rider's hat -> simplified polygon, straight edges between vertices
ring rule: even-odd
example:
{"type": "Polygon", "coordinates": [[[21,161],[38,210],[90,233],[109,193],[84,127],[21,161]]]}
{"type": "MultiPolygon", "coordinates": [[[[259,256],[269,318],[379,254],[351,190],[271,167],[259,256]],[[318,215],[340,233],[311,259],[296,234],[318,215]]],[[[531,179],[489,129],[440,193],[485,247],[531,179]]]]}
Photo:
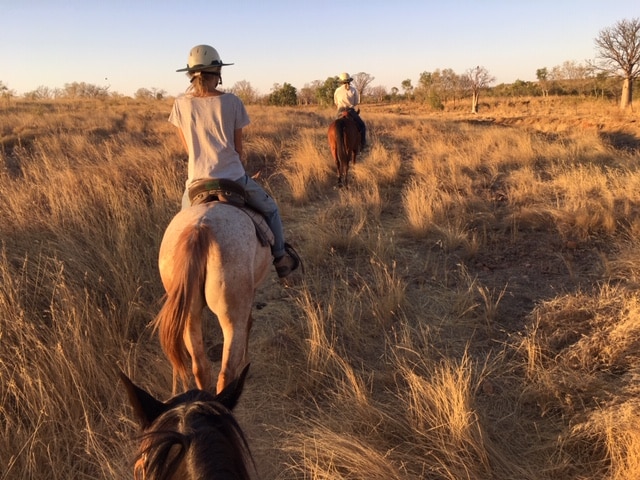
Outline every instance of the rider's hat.
{"type": "Polygon", "coordinates": [[[197,45],[190,50],[187,66],[188,67],[176,70],[178,72],[187,72],[191,73],[200,72],[220,72],[222,66],[233,65],[232,63],[223,63],[216,49],[208,45],[197,45]]]}
{"type": "Polygon", "coordinates": [[[347,72],[342,72],[339,76],[339,81],[344,84],[345,83],[349,83],[353,80],[347,72]]]}

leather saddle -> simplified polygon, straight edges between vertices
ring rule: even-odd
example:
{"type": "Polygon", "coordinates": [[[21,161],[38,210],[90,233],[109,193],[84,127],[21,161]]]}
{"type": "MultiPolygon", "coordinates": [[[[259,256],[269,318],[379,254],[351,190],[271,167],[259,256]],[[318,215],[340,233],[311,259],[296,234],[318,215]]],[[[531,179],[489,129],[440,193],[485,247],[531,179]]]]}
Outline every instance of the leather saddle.
{"type": "Polygon", "coordinates": [[[263,215],[259,212],[249,206],[247,202],[248,197],[243,187],[235,181],[224,179],[206,178],[194,181],[189,188],[188,195],[192,206],[213,202],[217,202],[226,203],[236,207],[248,215],[252,220],[256,228],[256,234],[262,245],[267,246],[273,245],[274,241],[274,236],[263,215]]]}

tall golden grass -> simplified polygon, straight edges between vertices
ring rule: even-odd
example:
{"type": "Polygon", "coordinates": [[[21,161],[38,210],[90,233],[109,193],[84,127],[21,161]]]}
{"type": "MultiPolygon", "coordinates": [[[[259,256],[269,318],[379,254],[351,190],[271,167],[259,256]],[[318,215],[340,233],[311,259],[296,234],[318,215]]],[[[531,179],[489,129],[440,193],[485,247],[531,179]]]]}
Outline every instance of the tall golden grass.
{"type": "MultiPolygon", "coordinates": [[[[306,275],[298,285],[284,289],[273,276],[259,292],[250,349],[252,368],[237,413],[264,479],[634,479],[640,477],[640,241],[640,131],[635,114],[620,114],[614,105],[587,100],[533,99],[526,103],[491,100],[476,117],[457,106],[436,114],[414,104],[364,105],[362,115],[369,126],[372,148],[357,160],[350,189],[334,190],[336,176],[327,145],[326,130],[334,112],[322,109],[249,107],[252,124],[246,131],[247,167],[279,201],[287,234],[304,258],[306,275]]],[[[167,120],[170,102],[121,99],[101,102],[17,102],[1,107],[0,127],[0,479],[130,478],[136,430],[116,372],[121,369],[160,398],[170,396],[171,370],[149,328],[163,293],[155,263],[163,230],[178,209],[186,171],[181,144],[167,120]]],[[[214,317],[207,315],[208,346],[221,342],[214,317]]]]}

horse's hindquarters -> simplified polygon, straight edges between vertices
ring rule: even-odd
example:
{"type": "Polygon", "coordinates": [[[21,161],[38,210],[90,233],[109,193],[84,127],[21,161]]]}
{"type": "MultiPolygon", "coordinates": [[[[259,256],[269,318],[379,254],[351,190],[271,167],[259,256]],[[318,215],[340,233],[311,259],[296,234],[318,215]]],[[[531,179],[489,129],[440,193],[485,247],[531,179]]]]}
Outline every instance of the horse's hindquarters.
{"type": "Polygon", "coordinates": [[[343,116],[333,121],[328,130],[328,140],[331,152],[336,164],[338,176],[338,185],[342,187],[343,183],[348,186],[349,162],[355,163],[356,157],[359,151],[360,141],[360,134],[354,120],[347,116],[343,116]]]}
{"type": "Polygon", "coordinates": [[[255,227],[250,217],[236,207],[221,203],[210,203],[187,208],[181,211],[173,218],[166,230],[161,243],[159,255],[159,266],[163,284],[173,276],[172,272],[177,263],[174,259],[178,253],[181,236],[204,226],[208,229],[209,239],[207,251],[207,269],[210,273],[223,272],[231,280],[251,274],[254,283],[258,283],[264,280],[269,269],[271,257],[270,249],[261,245],[256,235],[255,227]]]}
{"type": "Polygon", "coordinates": [[[156,318],[156,322],[164,352],[184,381],[189,361],[198,388],[206,388],[212,385],[211,366],[205,352],[201,322],[202,311],[206,305],[217,317],[223,333],[224,341],[221,367],[218,377],[217,388],[221,389],[239,373],[247,358],[246,352],[250,327],[251,310],[256,289],[265,278],[271,266],[271,249],[262,245],[258,239],[253,221],[241,210],[231,205],[216,203],[194,206],[183,210],[176,215],[167,228],[160,247],[159,262],[160,273],[166,294],[164,303],[156,318]]]}

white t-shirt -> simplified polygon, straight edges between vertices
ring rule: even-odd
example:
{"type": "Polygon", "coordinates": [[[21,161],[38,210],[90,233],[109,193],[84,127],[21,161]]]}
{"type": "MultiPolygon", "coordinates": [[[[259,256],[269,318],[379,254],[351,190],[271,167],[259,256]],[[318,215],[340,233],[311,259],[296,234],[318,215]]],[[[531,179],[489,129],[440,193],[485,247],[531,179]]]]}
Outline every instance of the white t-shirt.
{"type": "Polygon", "coordinates": [[[334,93],[334,102],[338,109],[338,110],[343,109],[355,108],[359,103],[359,94],[356,88],[350,85],[349,88],[346,88],[342,85],[336,89],[334,93]]]}
{"type": "Polygon", "coordinates": [[[235,149],[234,138],[234,130],[246,127],[250,122],[247,112],[241,100],[233,94],[225,93],[219,96],[197,97],[187,95],[177,98],[174,103],[172,111],[169,117],[169,122],[181,129],[187,144],[189,153],[187,187],[195,180],[203,178],[219,178],[236,180],[244,175],[245,171],[238,153],[235,149]]]}

